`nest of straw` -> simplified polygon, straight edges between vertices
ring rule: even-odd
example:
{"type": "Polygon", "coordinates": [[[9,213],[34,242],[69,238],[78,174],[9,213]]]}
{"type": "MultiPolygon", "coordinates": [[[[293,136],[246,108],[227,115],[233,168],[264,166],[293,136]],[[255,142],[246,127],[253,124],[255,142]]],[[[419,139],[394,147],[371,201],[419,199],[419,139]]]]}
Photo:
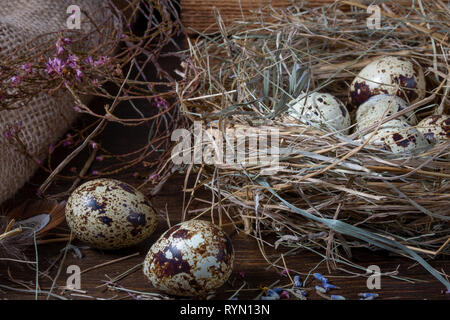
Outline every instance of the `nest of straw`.
{"type": "MultiPolygon", "coordinates": [[[[266,232],[277,234],[277,245],[324,249],[329,261],[336,262],[353,248],[387,249],[397,254],[409,257],[421,264],[448,287],[449,283],[427,263],[426,259],[449,254],[449,223],[450,175],[449,142],[444,142],[414,153],[393,154],[362,142],[357,133],[343,135],[315,126],[287,121],[285,117],[286,104],[304,91],[318,91],[331,93],[345,103],[350,83],[364,66],[382,55],[405,56],[421,64],[426,75],[427,94],[425,99],[409,106],[421,120],[435,112],[448,113],[448,37],[450,14],[449,8],[439,1],[427,2],[419,1],[409,8],[393,2],[381,5],[381,30],[367,29],[367,6],[345,0],[317,8],[295,6],[280,10],[269,8],[257,12],[246,20],[226,26],[216,11],[219,34],[200,34],[190,41],[190,58],[186,65],[186,78],[178,89],[182,109],[193,123],[200,122],[210,135],[219,132],[227,138],[227,130],[243,128],[248,131],[232,131],[232,135],[250,137],[252,132],[257,136],[263,131],[277,130],[279,135],[279,163],[275,174],[266,174],[272,163],[239,162],[233,165],[218,163],[193,164],[197,184],[191,191],[203,186],[212,192],[211,208],[232,219],[235,225],[265,244],[266,232]]],[[[381,122],[398,117],[399,112],[381,122]]],[[[236,148],[237,144],[228,143],[227,147],[236,148]]],[[[354,121],[355,109],[349,108],[354,121]]]]}

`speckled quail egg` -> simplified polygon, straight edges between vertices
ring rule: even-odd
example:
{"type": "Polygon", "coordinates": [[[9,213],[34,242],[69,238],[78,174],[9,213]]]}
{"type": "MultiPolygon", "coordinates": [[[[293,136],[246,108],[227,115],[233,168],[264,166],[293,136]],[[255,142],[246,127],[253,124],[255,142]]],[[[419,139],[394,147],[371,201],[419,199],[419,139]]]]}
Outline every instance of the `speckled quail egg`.
{"type": "MultiPolygon", "coordinates": [[[[415,128],[410,126],[406,122],[399,120],[393,120],[388,122],[381,128],[375,134],[370,140],[369,142],[372,146],[379,147],[384,150],[389,151],[395,154],[408,153],[413,153],[424,149],[429,146],[429,144],[422,134],[415,128]]],[[[369,139],[372,133],[365,135],[364,139],[369,139]]]]}
{"type": "Polygon", "coordinates": [[[131,186],[118,180],[108,179],[97,179],[85,183],[77,188],[71,195],[67,202],[66,209],[66,219],[69,226],[78,239],[87,242],[90,246],[100,249],[117,249],[137,244],[150,236],[157,227],[157,217],[150,203],[143,194],[131,186]]]}
{"type": "Polygon", "coordinates": [[[441,142],[441,141],[450,140],[450,115],[434,115],[424,119],[418,124],[416,128],[422,133],[429,142],[429,143],[433,144],[441,142]]]}
{"type": "Polygon", "coordinates": [[[149,250],[144,263],[144,273],[150,281],[154,287],[166,293],[179,296],[191,296],[204,297],[224,284],[228,279],[232,271],[234,260],[234,251],[231,241],[221,229],[212,223],[204,221],[192,220],[174,226],[164,233],[149,250]]]}
{"type": "MultiPolygon", "coordinates": [[[[356,113],[357,129],[362,130],[370,126],[376,122],[394,114],[407,108],[408,104],[404,100],[399,97],[390,95],[376,95],[367,100],[366,102],[359,106],[356,113]]],[[[417,123],[417,119],[413,111],[396,118],[400,120],[405,121],[411,125],[415,125],[417,123]]]]}
{"type": "Polygon", "coordinates": [[[314,92],[309,94],[303,94],[289,103],[289,108],[288,112],[290,116],[301,121],[303,120],[308,123],[322,124],[335,130],[347,134],[351,123],[351,118],[344,104],[332,95],[326,93],[314,92]]]}
{"type": "Polygon", "coordinates": [[[349,98],[352,105],[359,106],[373,96],[381,94],[395,94],[398,86],[397,95],[403,98],[411,104],[424,98],[425,94],[426,86],[424,75],[421,67],[411,60],[402,57],[384,56],[372,62],[362,69],[358,75],[353,81],[350,87],[349,98]]]}

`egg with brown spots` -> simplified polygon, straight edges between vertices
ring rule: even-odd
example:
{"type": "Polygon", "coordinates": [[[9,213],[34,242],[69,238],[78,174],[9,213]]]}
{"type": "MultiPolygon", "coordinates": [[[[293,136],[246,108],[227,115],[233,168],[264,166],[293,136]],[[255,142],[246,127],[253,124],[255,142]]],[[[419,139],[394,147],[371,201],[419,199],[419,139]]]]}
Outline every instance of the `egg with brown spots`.
{"type": "Polygon", "coordinates": [[[370,63],[360,71],[358,75],[351,84],[349,94],[350,103],[355,106],[359,106],[373,96],[381,94],[390,94],[392,95],[396,93],[406,101],[412,104],[424,98],[425,95],[426,85],[424,74],[420,66],[416,63],[404,57],[384,56],[370,63]]]}
{"type": "Polygon", "coordinates": [[[97,179],[85,183],[77,188],[71,195],[67,202],[66,209],[66,220],[71,230],[77,238],[87,243],[94,248],[111,250],[135,245],[147,238],[153,233],[157,225],[157,217],[148,199],[140,192],[133,187],[120,181],[111,179],[97,179]]]}
{"type": "Polygon", "coordinates": [[[289,108],[288,112],[289,116],[300,121],[308,124],[312,123],[321,125],[329,129],[340,131],[344,134],[348,134],[348,129],[351,124],[351,120],[350,115],[345,106],[342,102],[332,95],[327,93],[314,92],[307,94],[303,94],[289,103],[289,108]]]}
{"type": "Polygon", "coordinates": [[[398,120],[393,120],[386,123],[371,137],[372,133],[366,135],[364,139],[367,140],[370,138],[369,144],[371,145],[396,154],[417,153],[426,149],[430,145],[421,133],[415,128],[410,126],[406,122],[398,120]]]}
{"type": "MultiPolygon", "coordinates": [[[[358,107],[356,114],[357,129],[361,131],[381,120],[407,108],[408,104],[404,100],[399,97],[390,95],[378,95],[372,97],[358,107]]],[[[396,118],[396,119],[407,122],[409,125],[414,125],[418,122],[414,112],[410,112],[396,118]]]]}
{"type": "Polygon", "coordinates": [[[147,254],[144,264],[144,273],[155,288],[166,293],[178,296],[205,297],[224,284],[228,279],[233,269],[234,257],[234,250],[230,239],[219,227],[209,222],[196,220],[192,220],[173,226],[156,241],[147,254]]]}
{"type": "Polygon", "coordinates": [[[433,115],[423,120],[417,125],[417,129],[422,133],[429,142],[433,144],[438,143],[442,141],[446,141],[450,140],[450,115],[433,115]]]}

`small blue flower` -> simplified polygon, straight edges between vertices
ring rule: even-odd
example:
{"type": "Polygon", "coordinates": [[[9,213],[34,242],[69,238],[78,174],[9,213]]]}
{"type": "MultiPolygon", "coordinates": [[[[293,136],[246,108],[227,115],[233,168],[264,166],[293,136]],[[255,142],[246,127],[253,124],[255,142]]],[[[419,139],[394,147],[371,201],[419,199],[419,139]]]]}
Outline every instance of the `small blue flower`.
{"type": "Polygon", "coordinates": [[[263,296],[262,295],[261,300],[279,300],[279,298],[277,299],[276,297],[270,296],[263,296]]]}
{"type": "Polygon", "coordinates": [[[299,275],[295,275],[297,276],[294,276],[293,281],[294,279],[294,287],[302,287],[302,283],[303,284],[301,280],[299,275]]]}
{"type": "Polygon", "coordinates": [[[346,300],[346,298],[342,296],[338,295],[331,295],[330,298],[331,296],[331,300],[346,300]]]}
{"type": "MultiPolygon", "coordinates": [[[[274,288],[273,291],[278,294],[282,292],[283,289],[281,288],[274,288]]],[[[272,291],[272,289],[269,289],[269,291],[272,291]]]]}
{"type": "Polygon", "coordinates": [[[317,280],[322,282],[323,283],[328,283],[328,279],[321,274],[319,273],[314,273],[313,275],[316,280],[317,278],[317,280]]]}
{"type": "Polygon", "coordinates": [[[316,291],[320,292],[321,293],[326,293],[327,291],[326,289],[320,286],[315,286],[316,291]]]}
{"type": "Polygon", "coordinates": [[[325,282],[326,283],[322,283],[322,285],[326,290],[327,288],[327,291],[331,289],[340,289],[340,288],[336,286],[325,282]]]}
{"type": "Polygon", "coordinates": [[[267,293],[267,297],[270,297],[274,299],[272,300],[278,300],[280,299],[280,295],[274,290],[273,289],[269,289],[267,293]]]}
{"type": "Polygon", "coordinates": [[[363,297],[364,300],[372,300],[380,296],[378,295],[380,294],[374,293],[359,293],[358,296],[363,297]]]}

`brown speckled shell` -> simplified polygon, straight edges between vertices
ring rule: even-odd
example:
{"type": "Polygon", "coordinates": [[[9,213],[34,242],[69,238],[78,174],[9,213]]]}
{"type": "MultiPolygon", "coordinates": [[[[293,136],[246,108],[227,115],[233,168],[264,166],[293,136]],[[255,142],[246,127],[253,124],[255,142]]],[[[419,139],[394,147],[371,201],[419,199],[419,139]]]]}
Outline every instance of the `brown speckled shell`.
{"type": "MultiPolygon", "coordinates": [[[[422,134],[415,128],[409,126],[406,122],[402,122],[398,120],[393,120],[386,123],[386,126],[382,127],[372,138],[369,143],[374,146],[376,146],[396,154],[409,153],[413,153],[421,151],[430,146],[422,134]]],[[[370,137],[371,134],[366,135],[366,139],[370,137]]]]}
{"type": "MultiPolygon", "coordinates": [[[[383,116],[388,117],[407,108],[408,104],[402,99],[399,96],[385,95],[377,95],[372,97],[358,107],[356,114],[357,128],[359,130],[363,130],[369,126],[373,125],[377,121],[382,120],[383,116]]],[[[406,122],[411,125],[417,124],[417,119],[413,111],[397,118],[402,121],[406,122]]]]}
{"type": "Polygon", "coordinates": [[[101,249],[117,249],[134,245],[149,237],[157,227],[157,217],[150,203],[143,194],[131,186],[118,180],[108,179],[98,179],[87,182],[76,189],[69,198],[66,207],[66,219],[69,226],[78,239],[87,242],[90,246],[101,249]]]}
{"type": "Polygon", "coordinates": [[[192,220],[174,226],[164,233],[156,243],[152,246],[147,255],[144,264],[144,273],[151,282],[154,287],[166,293],[179,296],[195,296],[204,297],[224,284],[231,274],[234,261],[234,251],[231,241],[220,228],[209,222],[204,221],[192,220]]]}
{"type": "Polygon", "coordinates": [[[420,66],[408,59],[402,57],[384,56],[372,62],[365,67],[361,71],[351,84],[349,94],[349,100],[352,105],[359,106],[373,96],[381,94],[394,94],[399,86],[400,87],[396,94],[409,103],[413,103],[424,98],[426,86],[424,74],[420,66]]]}
{"type": "Polygon", "coordinates": [[[450,139],[450,115],[433,115],[423,120],[417,125],[417,129],[421,132],[430,143],[437,143],[441,141],[445,141],[450,139]]]}

